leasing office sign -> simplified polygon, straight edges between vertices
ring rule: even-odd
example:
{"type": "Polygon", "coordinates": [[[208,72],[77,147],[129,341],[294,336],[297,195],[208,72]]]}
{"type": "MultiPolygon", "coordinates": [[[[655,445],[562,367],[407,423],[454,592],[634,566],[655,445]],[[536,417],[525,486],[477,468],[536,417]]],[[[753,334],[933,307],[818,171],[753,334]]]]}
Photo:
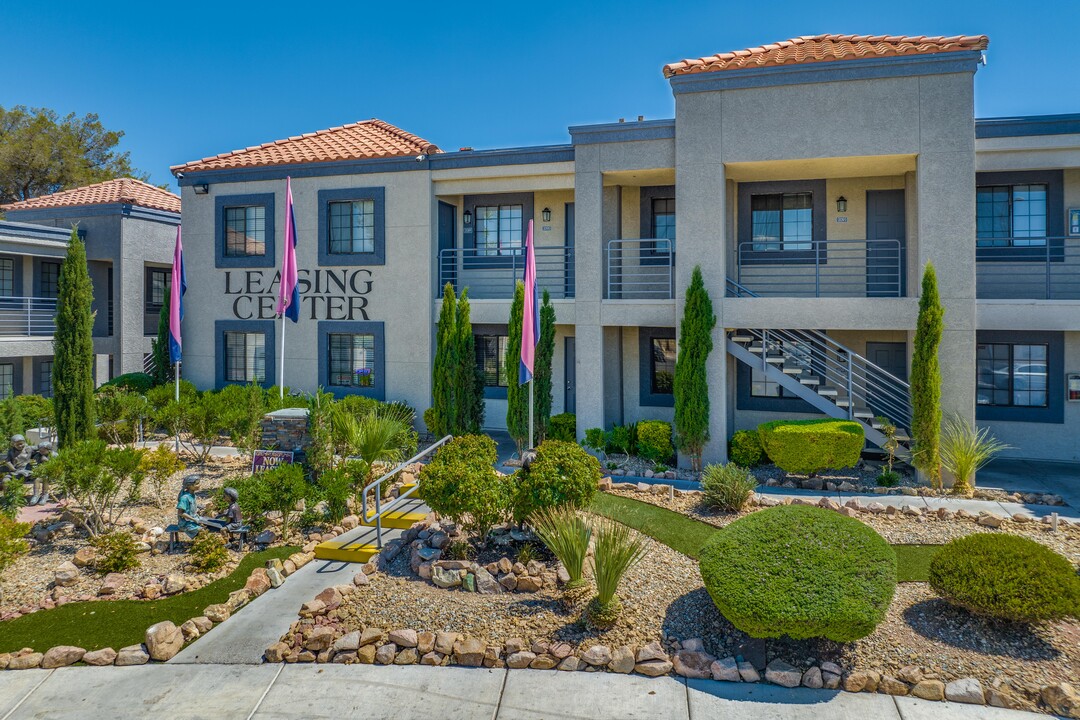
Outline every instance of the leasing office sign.
{"type": "MultiPolygon", "coordinates": [[[[372,288],[372,272],[367,269],[350,269],[319,268],[298,270],[298,283],[301,305],[300,314],[313,320],[369,320],[367,310],[368,296],[372,288]]],[[[267,320],[275,318],[280,271],[252,269],[248,270],[226,270],[224,274],[226,296],[233,298],[232,311],[235,318],[242,320],[267,320]]]]}

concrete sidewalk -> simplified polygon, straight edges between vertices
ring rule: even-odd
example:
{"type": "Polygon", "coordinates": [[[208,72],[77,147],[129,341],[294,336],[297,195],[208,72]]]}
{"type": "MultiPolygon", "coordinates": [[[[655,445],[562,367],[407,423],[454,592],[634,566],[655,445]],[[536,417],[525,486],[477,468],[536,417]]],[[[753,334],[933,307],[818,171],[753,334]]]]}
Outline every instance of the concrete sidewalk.
{"type": "Polygon", "coordinates": [[[634,676],[603,673],[352,665],[178,665],[167,664],[116,668],[77,667],[0,673],[0,720],[62,720],[100,717],[112,720],[140,720],[150,718],[269,720],[294,718],[337,720],[359,716],[369,720],[399,720],[417,717],[508,720],[570,719],[593,720],[688,720],[692,718],[727,718],[743,720],[1020,720],[1045,716],[987,707],[932,702],[874,694],[856,694],[766,685],[634,676]]]}

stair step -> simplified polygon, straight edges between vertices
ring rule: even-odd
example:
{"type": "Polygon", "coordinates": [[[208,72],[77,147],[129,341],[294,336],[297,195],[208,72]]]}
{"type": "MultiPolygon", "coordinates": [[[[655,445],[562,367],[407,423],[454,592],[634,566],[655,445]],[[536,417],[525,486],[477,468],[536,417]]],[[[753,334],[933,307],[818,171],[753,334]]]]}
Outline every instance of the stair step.
{"type": "Polygon", "coordinates": [[[360,563],[365,563],[373,557],[379,551],[375,544],[360,544],[353,541],[347,541],[339,539],[329,540],[316,546],[315,551],[315,559],[334,561],[360,563]]]}
{"type": "Polygon", "coordinates": [[[819,395],[827,397],[838,397],[838,392],[837,388],[833,387],[821,386],[823,387],[818,387],[817,392],[819,395]]]}
{"type": "Polygon", "coordinates": [[[785,357],[781,355],[775,355],[773,356],[767,356],[765,359],[767,363],[777,365],[785,363],[785,357]]]}
{"type": "MultiPolygon", "coordinates": [[[[414,524],[422,520],[426,517],[426,513],[422,512],[403,510],[394,510],[382,516],[381,524],[383,528],[406,529],[410,528],[414,524]]],[[[361,525],[373,527],[377,524],[374,520],[369,521],[361,517],[361,525]]]]}
{"type": "Polygon", "coordinates": [[[808,386],[815,386],[820,385],[821,381],[819,377],[813,376],[804,376],[799,378],[800,384],[808,386]]]}
{"type": "Polygon", "coordinates": [[[752,343],[754,338],[752,337],[754,336],[733,334],[730,337],[731,340],[737,343],[752,343]]]}
{"type": "Polygon", "coordinates": [[[873,418],[874,414],[871,410],[864,408],[856,408],[853,412],[853,417],[861,419],[869,419],[873,418]]]}
{"type": "Polygon", "coordinates": [[[790,367],[785,365],[782,370],[785,374],[792,375],[802,375],[804,368],[797,366],[790,367]]]}
{"type": "Polygon", "coordinates": [[[754,354],[759,354],[763,352],[763,345],[759,342],[750,345],[747,349],[751,352],[756,353],[754,354]]]}

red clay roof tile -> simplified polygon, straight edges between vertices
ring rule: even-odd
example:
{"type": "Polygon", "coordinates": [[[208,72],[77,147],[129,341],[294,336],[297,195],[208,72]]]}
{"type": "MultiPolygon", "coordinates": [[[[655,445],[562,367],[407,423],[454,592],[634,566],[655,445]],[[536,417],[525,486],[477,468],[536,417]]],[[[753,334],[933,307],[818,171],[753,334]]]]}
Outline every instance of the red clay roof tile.
{"type": "Polygon", "coordinates": [[[58,192],[0,206],[3,211],[31,210],[104,204],[121,203],[179,213],[181,209],[181,201],[179,197],[170,192],[133,178],[118,178],[86,186],[58,192]]]}

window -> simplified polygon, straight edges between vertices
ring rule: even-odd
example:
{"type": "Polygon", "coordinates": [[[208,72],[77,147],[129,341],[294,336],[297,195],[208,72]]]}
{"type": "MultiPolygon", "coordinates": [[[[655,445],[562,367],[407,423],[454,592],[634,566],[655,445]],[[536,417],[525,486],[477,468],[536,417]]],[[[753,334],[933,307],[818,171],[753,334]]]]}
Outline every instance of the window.
{"type": "Polygon", "coordinates": [[[332,333],[328,335],[329,349],[329,384],[333,386],[358,387],[373,387],[376,381],[375,370],[375,337],[371,334],[354,334],[332,333]]]}
{"type": "Polygon", "coordinates": [[[0,363],[0,400],[6,400],[14,395],[14,364],[10,363],[0,363]]]}
{"type": "Polygon", "coordinates": [[[1048,407],[1048,344],[980,343],[977,347],[977,404],[986,406],[1043,408],[1048,407]]]}
{"type": "Polygon", "coordinates": [[[53,360],[45,360],[40,362],[39,367],[39,394],[45,397],[52,397],[53,391],[52,381],[53,365],[53,360]]]}
{"type": "Polygon", "coordinates": [[[253,380],[259,383],[266,382],[266,357],[265,334],[256,332],[225,331],[224,335],[225,367],[224,379],[228,382],[248,383],[253,380]]]}
{"type": "MultiPolygon", "coordinates": [[[[750,392],[750,397],[790,398],[797,397],[782,387],[777,381],[770,379],[761,367],[751,367],[750,392]]],[[[811,368],[812,362],[812,350],[810,346],[804,343],[792,342],[784,342],[784,352],[787,357],[784,364],[787,367],[811,368]]]]}
{"type": "Polygon", "coordinates": [[[10,258],[0,258],[0,296],[6,297],[10,297],[14,296],[14,261],[10,258]]]}
{"type": "Polygon", "coordinates": [[[171,284],[171,271],[167,269],[153,268],[147,268],[147,288],[146,311],[155,313],[160,311],[170,290],[171,284]]]}
{"type": "Polygon", "coordinates": [[[1016,247],[1045,246],[1047,233],[1047,208],[1048,184],[1019,184],[1011,185],[977,186],[976,206],[977,243],[979,247],[1016,247]]]}
{"type": "Polygon", "coordinates": [[[653,198],[652,203],[652,216],[650,233],[651,238],[674,240],[676,225],[675,198],[653,198]]]}
{"type": "Polygon", "coordinates": [[[374,200],[368,199],[354,201],[329,203],[329,253],[336,254],[375,253],[375,221],[374,200]]]}
{"type": "Polygon", "coordinates": [[[505,360],[508,341],[508,337],[504,335],[476,335],[475,340],[475,352],[477,365],[484,379],[484,387],[507,387],[506,368],[505,360]]]}
{"type": "Polygon", "coordinates": [[[811,250],[813,246],[812,242],[813,220],[813,194],[809,192],[776,194],[752,195],[750,199],[751,219],[751,232],[754,251],[771,251],[811,250]]]}
{"type": "Polygon", "coordinates": [[[477,256],[508,255],[515,254],[516,250],[522,247],[523,241],[522,225],[523,209],[522,204],[506,205],[475,206],[475,229],[477,256]]]}
{"type": "Polygon", "coordinates": [[[224,207],[225,235],[225,256],[230,257],[262,256],[266,255],[266,208],[262,206],[249,206],[245,207],[224,207]]]}
{"type": "Polygon", "coordinates": [[[653,337],[651,341],[650,384],[650,392],[654,394],[673,394],[673,383],[676,355],[676,342],[674,338],[659,338],[653,337]]]}
{"type": "Polygon", "coordinates": [[[40,291],[41,297],[50,298],[58,298],[58,287],[61,264],[52,262],[42,262],[40,266],[40,291]]]}

